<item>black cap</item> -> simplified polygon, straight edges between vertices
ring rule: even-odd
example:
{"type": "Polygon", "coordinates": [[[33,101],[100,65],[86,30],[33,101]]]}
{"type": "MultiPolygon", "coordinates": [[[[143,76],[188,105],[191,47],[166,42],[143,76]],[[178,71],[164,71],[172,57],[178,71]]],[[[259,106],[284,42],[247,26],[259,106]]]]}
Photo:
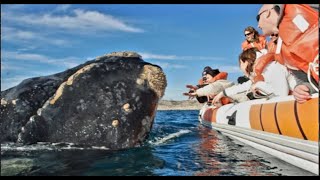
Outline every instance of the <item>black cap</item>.
{"type": "Polygon", "coordinates": [[[207,67],[204,67],[204,69],[202,73],[202,76],[204,76],[208,73],[207,72],[212,70],[213,69],[209,66],[205,66],[207,67]]]}
{"type": "Polygon", "coordinates": [[[209,74],[213,77],[214,77],[220,73],[219,69],[213,69],[209,68],[211,69],[207,69],[203,71],[202,76],[207,75],[205,74],[209,74]]]}

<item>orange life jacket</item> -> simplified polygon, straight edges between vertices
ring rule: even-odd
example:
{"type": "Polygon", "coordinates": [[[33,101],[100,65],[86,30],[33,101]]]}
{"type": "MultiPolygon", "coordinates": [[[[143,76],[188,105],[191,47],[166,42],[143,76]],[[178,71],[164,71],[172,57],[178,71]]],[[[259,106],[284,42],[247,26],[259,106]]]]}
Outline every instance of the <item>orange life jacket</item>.
{"type": "Polygon", "coordinates": [[[267,42],[265,37],[263,36],[259,36],[259,42],[255,42],[251,43],[246,40],[242,43],[242,47],[241,45],[243,51],[247,49],[253,48],[254,47],[258,48],[258,50],[264,49],[266,48],[266,44],[267,42]]]}
{"type": "MultiPolygon", "coordinates": [[[[290,66],[295,67],[307,73],[308,73],[309,69],[309,64],[313,63],[313,61],[315,65],[317,60],[316,58],[319,53],[319,12],[316,11],[308,5],[302,4],[284,4],[284,10],[282,19],[279,25],[279,37],[278,42],[276,51],[276,55],[280,55],[282,57],[277,59],[280,63],[286,65],[290,68],[290,66]]],[[[319,76],[317,72],[318,68],[311,68],[311,74],[313,78],[317,81],[319,81],[319,76]]]]}
{"type": "Polygon", "coordinates": [[[222,97],[220,100],[222,105],[228,104],[232,102],[231,98],[227,97],[222,97]]]}
{"type": "MultiPolygon", "coordinates": [[[[220,100],[221,104],[224,105],[234,102],[233,101],[231,98],[227,97],[222,97],[220,100]]],[[[208,102],[212,102],[212,100],[214,99],[209,99],[208,102]]],[[[212,97],[214,98],[216,96],[212,97]]]]}
{"type": "Polygon", "coordinates": [[[263,55],[255,61],[258,61],[254,67],[254,70],[255,76],[253,80],[254,82],[255,83],[259,81],[264,81],[264,77],[263,77],[262,73],[266,66],[271,62],[275,60],[275,54],[270,52],[266,53],[268,54],[263,55]]]}

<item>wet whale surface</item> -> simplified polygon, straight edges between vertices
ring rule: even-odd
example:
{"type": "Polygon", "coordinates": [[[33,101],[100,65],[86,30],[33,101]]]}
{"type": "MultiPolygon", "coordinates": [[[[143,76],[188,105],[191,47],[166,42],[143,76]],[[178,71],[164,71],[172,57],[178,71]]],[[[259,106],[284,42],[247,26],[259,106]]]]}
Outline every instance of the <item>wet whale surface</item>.
{"type": "Polygon", "coordinates": [[[83,145],[104,147],[108,149],[120,149],[138,146],[143,142],[148,135],[152,127],[158,103],[160,99],[163,95],[167,84],[165,75],[160,67],[146,62],[142,60],[140,55],[130,52],[122,52],[120,53],[113,53],[98,58],[61,73],[43,77],[39,77],[25,80],[17,86],[2,92],[1,103],[1,117],[0,128],[2,136],[0,142],[17,142],[27,144],[31,144],[39,142],[63,142],[83,145]]]}

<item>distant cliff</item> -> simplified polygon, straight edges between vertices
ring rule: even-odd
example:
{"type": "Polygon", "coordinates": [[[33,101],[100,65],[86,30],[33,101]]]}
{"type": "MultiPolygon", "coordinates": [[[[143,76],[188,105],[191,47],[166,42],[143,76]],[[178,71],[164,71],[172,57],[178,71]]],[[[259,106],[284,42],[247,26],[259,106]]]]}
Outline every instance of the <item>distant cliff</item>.
{"type": "Polygon", "coordinates": [[[202,103],[201,105],[198,101],[194,100],[187,100],[179,101],[165,100],[161,100],[158,105],[157,111],[158,110],[200,110],[203,105],[202,103]]]}

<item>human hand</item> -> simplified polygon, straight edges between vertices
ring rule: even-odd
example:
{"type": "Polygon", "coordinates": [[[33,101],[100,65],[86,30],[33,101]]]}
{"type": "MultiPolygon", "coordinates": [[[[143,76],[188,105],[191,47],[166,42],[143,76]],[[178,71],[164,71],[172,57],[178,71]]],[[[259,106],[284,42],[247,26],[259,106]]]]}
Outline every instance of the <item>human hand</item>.
{"type": "Polygon", "coordinates": [[[192,90],[197,90],[199,88],[196,86],[190,85],[186,85],[186,87],[192,90]]]}
{"type": "Polygon", "coordinates": [[[192,99],[197,95],[196,92],[191,91],[187,93],[183,93],[183,95],[188,96],[190,97],[187,99],[192,99]]]}
{"type": "Polygon", "coordinates": [[[208,94],[207,97],[208,99],[212,99],[217,95],[213,93],[214,94],[208,94]]]}
{"type": "Polygon", "coordinates": [[[213,104],[217,104],[220,103],[220,100],[223,96],[224,98],[224,96],[223,92],[218,93],[213,99],[212,102],[213,104]]]}
{"type": "Polygon", "coordinates": [[[295,87],[293,91],[293,95],[295,99],[298,103],[303,103],[310,99],[311,99],[311,95],[309,93],[309,88],[305,85],[299,85],[295,87]]]}

